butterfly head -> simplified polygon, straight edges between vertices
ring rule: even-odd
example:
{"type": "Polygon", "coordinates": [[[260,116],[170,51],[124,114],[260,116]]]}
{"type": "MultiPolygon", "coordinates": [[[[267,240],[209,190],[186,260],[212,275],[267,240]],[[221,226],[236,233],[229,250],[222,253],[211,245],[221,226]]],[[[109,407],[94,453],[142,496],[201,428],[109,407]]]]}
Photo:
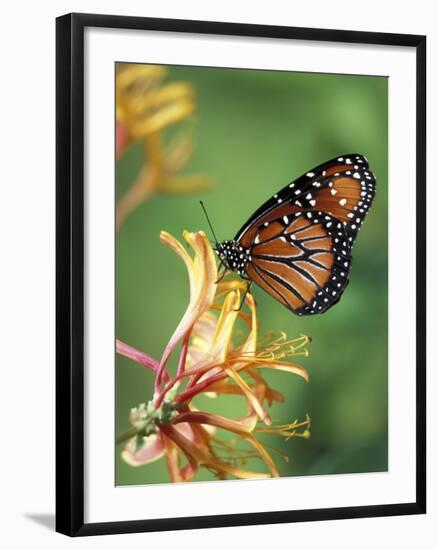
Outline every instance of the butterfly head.
{"type": "Polygon", "coordinates": [[[246,270],[246,266],[250,258],[250,252],[248,248],[243,247],[233,240],[226,240],[217,244],[215,248],[217,255],[227,270],[236,271],[240,274],[243,274],[246,270]]]}

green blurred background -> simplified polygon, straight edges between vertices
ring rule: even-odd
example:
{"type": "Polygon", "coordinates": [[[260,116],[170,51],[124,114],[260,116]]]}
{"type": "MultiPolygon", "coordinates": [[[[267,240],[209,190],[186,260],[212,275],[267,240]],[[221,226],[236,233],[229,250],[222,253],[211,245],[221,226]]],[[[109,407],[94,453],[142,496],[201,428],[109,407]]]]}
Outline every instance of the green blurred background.
{"type": "MultiPolygon", "coordinates": [[[[312,337],[309,357],[300,361],[310,374],[309,385],[296,376],[280,373],[263,373],[272,385],[285,393],[286,403],[273,405],[271,412],[272,418],[285,422],[310,415],[312,420],[311,438],[285,441],[275,436],[260,437],[290,457],[289,463],[274,457],[282,476],[385,471],[388,465],[387,273],[387,152],[388,80],[379,77],[186,67],[169,67],[168,81],[186,80],[195,87],[198,105],[194,135],[195,151],[184,173],[206,173],[216,181],[213,190],[205,193],[154,197],[140,206],[123,224],[116,243],[116,336],[155,357],[160,357],[188,302],[188,284],[185,269],[179,258],[159,241],[159,231],[164,229],[181,239],[181,230],[208,230],[198,199],[205,201],[219,239],[230,239],[259,205],[289,182],[322,162],[340,154],[356,152],[366,155],[377,179],[377,192],[374,204],[354,247],[350,284],[339,303],[321,316],[298,318],[257,287],[252,287],[258,306],[261,334],[267,330],[286,331],[289,337],[303,333],[312,337]]],[[[151,399],[153,378],[147,370],[127,359],[116,356],[116,435],[129,429],[129,408],[151,399]]],[[[138,468],[130,467],[121,460],[119,446],[116,450],[116,485],[169,482],[164,460],[138,468]]],[[[134,180],[143,162],[143,146],[134,144],[118,163],[116,169],[117,195],[124,193],[134,180]]],[[[225,400],[227,416],[242,414],[238,398],[230,397],[225,400]]],[[[215,479],[206,469],[197,476],[198,480],[215,479]]],[[[265,471],[265,465],[252,460],[247,466],[265,471]]],[[[198,404],[212,409],[207,398],[198,404]]]]}

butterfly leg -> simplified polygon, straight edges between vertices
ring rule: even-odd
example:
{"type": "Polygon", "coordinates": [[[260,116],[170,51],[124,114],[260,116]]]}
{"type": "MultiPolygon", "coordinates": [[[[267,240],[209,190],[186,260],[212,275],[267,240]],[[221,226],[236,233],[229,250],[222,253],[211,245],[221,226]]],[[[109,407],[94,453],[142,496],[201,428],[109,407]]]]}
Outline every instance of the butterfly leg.
{"type": "Polygon", "coordinates": [[[222,262],[221,261],[218,269],[218,273],[220,273],[220,269],[221,271],[222,267],[224,267],[224,271],[223,272],[215,282],[215,284],[218,284],[225,276],[227,271],[226,268],[222,262]]]}

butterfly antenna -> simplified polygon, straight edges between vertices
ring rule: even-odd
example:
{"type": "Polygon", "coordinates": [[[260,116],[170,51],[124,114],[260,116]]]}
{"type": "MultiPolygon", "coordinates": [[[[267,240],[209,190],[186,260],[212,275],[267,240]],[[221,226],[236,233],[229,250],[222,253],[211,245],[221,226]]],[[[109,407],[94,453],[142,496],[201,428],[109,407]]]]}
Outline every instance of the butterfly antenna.
{"type": "Polygon", "coordinates": [[[205,214],[206,219],[213,235],[215,242],[216,246],[218,242],[215,233],[210,220],[208,214],[202,201],[199,201],[202,208],[205,214]]]}

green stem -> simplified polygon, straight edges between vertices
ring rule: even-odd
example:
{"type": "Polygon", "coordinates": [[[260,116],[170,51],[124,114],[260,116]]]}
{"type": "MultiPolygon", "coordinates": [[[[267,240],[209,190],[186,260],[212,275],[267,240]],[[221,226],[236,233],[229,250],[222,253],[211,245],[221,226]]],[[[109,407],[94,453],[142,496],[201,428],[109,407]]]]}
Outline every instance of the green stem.
{"type": "Polygon", "coordinates": [[[126,441],[134,436],[138,433],[136,429],[136,428],[133,427],[121,434],[117,437],[116,442],[118,444],[122,443],[126,441]]]}

